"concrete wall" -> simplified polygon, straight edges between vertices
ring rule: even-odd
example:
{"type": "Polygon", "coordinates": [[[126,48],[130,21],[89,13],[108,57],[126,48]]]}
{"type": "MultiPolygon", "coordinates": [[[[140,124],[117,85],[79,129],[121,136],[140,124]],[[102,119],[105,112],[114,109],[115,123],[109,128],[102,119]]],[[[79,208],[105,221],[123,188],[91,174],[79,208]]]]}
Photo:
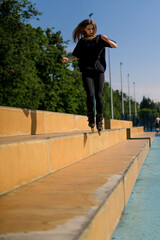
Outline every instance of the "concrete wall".
{"type": "MultiPolygon", "coordinates": [[[[49,133],[69,131],[82,130],[90,130],[86,116],[77,115],[71,114],[60,113],[45,111],[33,110],[16,108],[4,107],[0,107],[0,137],[8,136],[25,135],[45,134],[49,133]]],[[[111,120],[104,120],[104,129],[108,129],[129,128],[133,126],[131,121],[111,120]]]]}
{"type": "Polygon", "coordinates": [[[142,126],[138,127],[134,127],[130,128],[127,129],[127,136],[128,140],[129,138],[133,138],[137,135],[143,133],[144,133],[144,127],[142,126]]]}
{"type": "Polygon", "coordinates": [[[117,120],[111,119],[109,120],[105,120],[105,129],[112,129],[125,128],[129,128],[133,126],[132,121],[117,120]]]}
{"type": "Polygon", "coordinates": [[[44,134],[48,133],[59,132],[79,130],[89,130],[87,118],[86,116],[75,115],[71,114],[57,113],[45,111],[32,110],[26,109],[15,108],[5,107],[0,107],[0,137],[9,136],[37,134],[44,134]]]}

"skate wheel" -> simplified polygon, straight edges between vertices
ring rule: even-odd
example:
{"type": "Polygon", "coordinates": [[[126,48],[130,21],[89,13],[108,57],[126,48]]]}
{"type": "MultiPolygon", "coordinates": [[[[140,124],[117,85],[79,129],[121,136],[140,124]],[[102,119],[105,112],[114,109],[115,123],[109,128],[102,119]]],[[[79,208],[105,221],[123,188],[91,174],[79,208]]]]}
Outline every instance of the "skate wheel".
{"type": "Polygon", "coordinates": [[[101,131],[98,131],[99,136],[101,136],[101,131]]]}
{"type": "Polygon", "coordinates": [[[92,133],[94,133],[94,128],[91,128],[92,133]]]}

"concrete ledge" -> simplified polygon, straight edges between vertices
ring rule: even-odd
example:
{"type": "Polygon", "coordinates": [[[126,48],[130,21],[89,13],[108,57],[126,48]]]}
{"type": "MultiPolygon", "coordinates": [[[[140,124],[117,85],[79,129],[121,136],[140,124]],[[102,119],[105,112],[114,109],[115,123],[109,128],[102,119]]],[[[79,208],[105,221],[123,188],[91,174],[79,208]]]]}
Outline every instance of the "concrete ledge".
{"type": "Polygon", "coordinates": [[[1,141],[0,146],[0,153],[1,157],[0,166],[0,194],[3,194],[14,189],[45,176],[51,173],[61,169],[75,162],[94,154],[114,145],[127,139],[126,133],[126,129],[120,129],[118,130],[108,130],[102,132],[100,137],[97,132],[93,134],[89,132],[77,133],[68,133],[60,135],[56,135],[52,136],[48,135],[35,136],[31,138],[23,137],[15,137],[10,138],[10,141],[6,142],[6,137],[4,142],[1,141]]]}
{"type": "Polygon", "coordinates": [[[133,126],[132,121],[118,120],[111,119],[109,120],[105,120],[105,129],[112,129],[127,128],[131,128],[133,126]]]}
{"type": "Polygon", "coordinates": [[[144,127],[142,126],[138,127],[135,127],[127,128],[127,139],[129,139],[133,138],[138,134],[144,133],[144,127]]]}
{"type": "Polygon", "coordinates": [[[148,139],[149,141],[149,146],[151,146],[153,141],[155,137],[155,132],[145,132],[140,134],[139,134],[134,137],[134,139],[148,139]]]}
{"type": "Polygon", "coordinates": [[[25,109],[5,107],[0,107],[0,136],[3,137],[5,136],[26,135],[44,134],[56,132],[72,131],[77,130],[91,130],[88,126],[87,117],[78,115],[59,113],[43,111],[25,109]]]}
{"type": "Polygon", "coordinates": [[[144,128],[142,127],[133,127],[135,128],[131,128],[127,129],[127,139],[131,139],[133,140],[140,139],[138,140],[143,139],[148,139],[149,143],[149,145],[150,147],[153,141],[155,136],[155,132],[144,132],[144,128]]]}
{"type": "Polygon", "coordinates": [[[50,239],[59,240],[107,240],[111,239],[113,233],[118,223],[122,213],[126,205],[135,182],[138,176],[149,149],[149,145],[147,140],[127,140],[109,148],[68,167],[45,178],[0,198],[0,223],[0,239],[7,240],[52,240],[50,239]]]}

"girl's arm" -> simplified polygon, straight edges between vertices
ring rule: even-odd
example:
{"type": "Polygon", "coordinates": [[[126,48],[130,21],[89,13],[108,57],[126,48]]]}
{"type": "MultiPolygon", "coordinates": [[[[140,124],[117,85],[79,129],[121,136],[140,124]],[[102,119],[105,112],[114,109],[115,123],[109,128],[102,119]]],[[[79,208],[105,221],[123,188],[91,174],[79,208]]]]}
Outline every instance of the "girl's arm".
{"type": "Polygon", "coordinates": [[[78,57],[76,57],[72,55],[67,58],[65,57],[62,58],[62,63],[69,62],[74,60],[78,57]]]}
{"type": "Polygon", "coordinates": [[[109,43],[112,48],[117,48],[117,44],[113,41],[111,40],[106,36],[105,35],[101,35],[101,38],[108,43],[109,43]]]}

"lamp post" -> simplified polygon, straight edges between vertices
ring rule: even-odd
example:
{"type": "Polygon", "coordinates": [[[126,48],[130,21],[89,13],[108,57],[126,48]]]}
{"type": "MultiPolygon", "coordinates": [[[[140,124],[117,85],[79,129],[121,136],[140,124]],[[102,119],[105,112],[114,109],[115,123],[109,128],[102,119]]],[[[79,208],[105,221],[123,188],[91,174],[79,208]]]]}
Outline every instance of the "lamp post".
{"type": "Polygon", "coordinates": [[[123,86],[122,73],[122,64],[124,63],[120,62],[120,71],[121,83],[121,87],[122,101],[122,119],[124,119],[124,106],[123,93],[123,86]]]}
{"type": "Polygon", "coordinates": [[[135,82],[133,82],[134,94],[135,107],[135,117],[137,117],[137,114],[136,103],[135,90],[135,82]]]}
{"type": "Polygon", "coordinates": [[[128,77],[128,91],[129,105],[129,117],[131,121],[131,109],[130,96],[130,87],[129,78],[129,74],[127,75],[128,77]]]}
{"type": "Polygon", "coordinates": [[[111,70],[110,57],[110,50],[108,47],[108,52],[109,66],[109,77],[110,87],[111,101],[111,119],[114,119],[113,110],[113,101],[112,90],[111,77],[111,70]]]}

